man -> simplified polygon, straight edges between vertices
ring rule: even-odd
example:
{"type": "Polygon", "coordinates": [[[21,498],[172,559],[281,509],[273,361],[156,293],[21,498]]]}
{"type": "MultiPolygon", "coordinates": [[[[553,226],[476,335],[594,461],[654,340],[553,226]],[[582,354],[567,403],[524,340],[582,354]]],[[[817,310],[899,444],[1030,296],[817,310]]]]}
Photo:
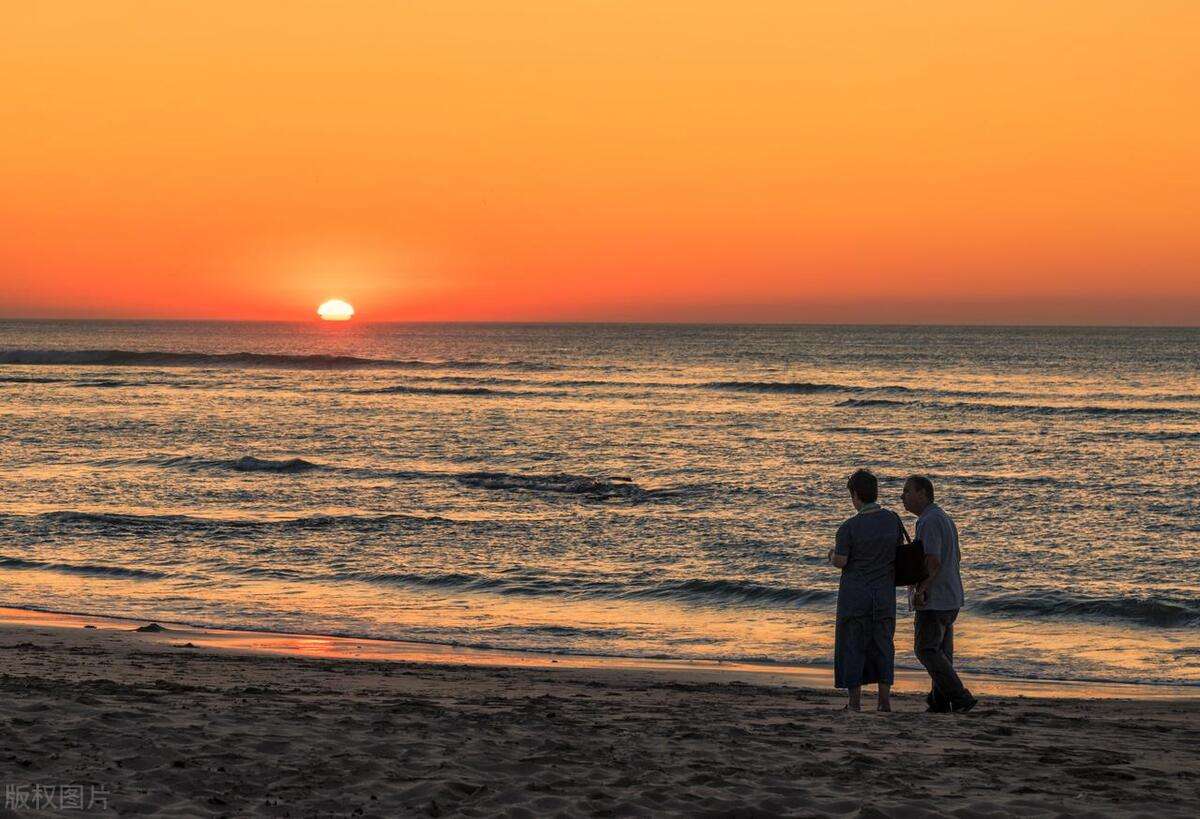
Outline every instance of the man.
{"type": "Polygon", "coordinates": [[[932,678],[932,690],[927,697],[930,712],[967,712],[978,702],[965,687],[953,667],[953,625],[964,602],[964,594],[959,570],[960,550],[957,530],[953,521],[934,501],[934,487],[927,477],[914,475],[906,479],[901,499],[906,510],[918,516],[915,537],[923,543],[928,577],[915,587],[913,602],[916,609],[914,647],[916,655],[932,678]]]}

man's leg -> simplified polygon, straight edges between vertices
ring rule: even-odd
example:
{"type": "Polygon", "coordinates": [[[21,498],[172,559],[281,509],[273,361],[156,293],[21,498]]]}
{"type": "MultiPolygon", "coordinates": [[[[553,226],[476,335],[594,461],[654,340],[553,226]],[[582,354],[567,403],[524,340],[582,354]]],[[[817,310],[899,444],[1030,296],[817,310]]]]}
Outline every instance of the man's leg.
{"type": "MultiPolygon", "coordinates": [[[[952,667],[953,663],[953,638],[954,624],[959,610],[953,610],[945,613],[948,615],[942,649],[952,667]]],[[[954,711],[963,711],[970,710],[978,702],[962,683],[962,693],[957,697],[947,702],[954,711]]]]}
{"type": "MultiPolygon", "coordinates": [[[[930,617],[931,613],[923,610],[919,610],[915,613],[914,630],[914,652],[920,659],[923,649],[931,645],[940,646],[942,640],[936,619],[930,617]]],[[[931,677],[931,689],[925,698],[929,711],[938,712],[949,712],[949,705],[940,701],[935,681],[931,677]]]]}
{"type": "MultiPolygon", "coordinates": [[[[944,628],[940,647],[948,662],[953,666],[953,627],[958,611],[954,611],[948,622],[943,618],[939,618],[944,628]]],[[[951,701],[948,692],[940,689],[935,684],[932,696],[935,706],[941,711],[951,711],[951,701]]]]}
{"type": "MultiPolygon", "coordinates": [[[[931,710],[939,710],[942,700],[948,700],[951,704],[965,701],[965,691],[943,647],[957,612],[917,611],[916,618],[914,647],[917,657],[930,675],[933,687],[931,710]]],[[[950,646],[952,653],[952,636],[950,646]]]]}

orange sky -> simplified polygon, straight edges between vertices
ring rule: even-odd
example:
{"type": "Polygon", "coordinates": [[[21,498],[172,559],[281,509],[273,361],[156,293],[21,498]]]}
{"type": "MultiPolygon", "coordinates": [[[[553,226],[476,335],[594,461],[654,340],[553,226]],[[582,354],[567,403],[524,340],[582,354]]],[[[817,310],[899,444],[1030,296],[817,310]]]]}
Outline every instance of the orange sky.
{"type": "Polygon", "coordinates": [[[346,297],[365,320],[558,319],[1200,323],[1200,3],[1190,0],[1094,0],[755,2],[568,0],[154,1],[46,0],[7,8],[0,45],[0,316],[307,318],[325,297],[346,297]]]}

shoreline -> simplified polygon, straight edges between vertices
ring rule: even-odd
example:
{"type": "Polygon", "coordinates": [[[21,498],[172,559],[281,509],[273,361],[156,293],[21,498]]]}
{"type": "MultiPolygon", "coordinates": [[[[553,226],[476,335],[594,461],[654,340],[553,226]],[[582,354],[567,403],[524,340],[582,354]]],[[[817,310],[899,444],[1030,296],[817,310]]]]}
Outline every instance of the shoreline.
{"type": "MultiPolygon", "coordinates": [[[[497,648],[487,648],[419,641],[260,630],[213,628],[160,620],[166,631],[138,634],[139,639],[166,646],[183,639],[199,647],[240,654],[401,663],[551,669],[658,672],[686,678],[736,682],[740,678],[758,685],[775,685],[832,691],[833,666],[760,663],[716,660],[644,658],[607,655],[567,654],[497,648]]],[[[964,672],[972,692],[986,696],[1065,699],[1200,700],[1200,687],[1101,681],[1030,679],[964,672]]],[[[89,625],[107,631],[132,631],[153,621],[138,618],[7,606],[0,606],[0,626],[32,626],[80,630],[89,625]]],[[[928,678],[923,670],[896,667],[896,693],[927,691],[928,678]]]]}

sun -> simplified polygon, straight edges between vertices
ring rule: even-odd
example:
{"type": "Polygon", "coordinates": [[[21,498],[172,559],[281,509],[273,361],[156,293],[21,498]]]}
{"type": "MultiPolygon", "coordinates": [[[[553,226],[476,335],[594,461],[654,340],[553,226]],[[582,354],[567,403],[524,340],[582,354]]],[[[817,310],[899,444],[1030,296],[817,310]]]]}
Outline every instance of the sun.
{"type": "Polygon", "coordinates": [[[355,313],[354,307],[346,301],[339,299],[332,299],[324,302],[317,308],[317,312],[321,319],[331,321],[345,321],[351,319],[355,313]]]}

